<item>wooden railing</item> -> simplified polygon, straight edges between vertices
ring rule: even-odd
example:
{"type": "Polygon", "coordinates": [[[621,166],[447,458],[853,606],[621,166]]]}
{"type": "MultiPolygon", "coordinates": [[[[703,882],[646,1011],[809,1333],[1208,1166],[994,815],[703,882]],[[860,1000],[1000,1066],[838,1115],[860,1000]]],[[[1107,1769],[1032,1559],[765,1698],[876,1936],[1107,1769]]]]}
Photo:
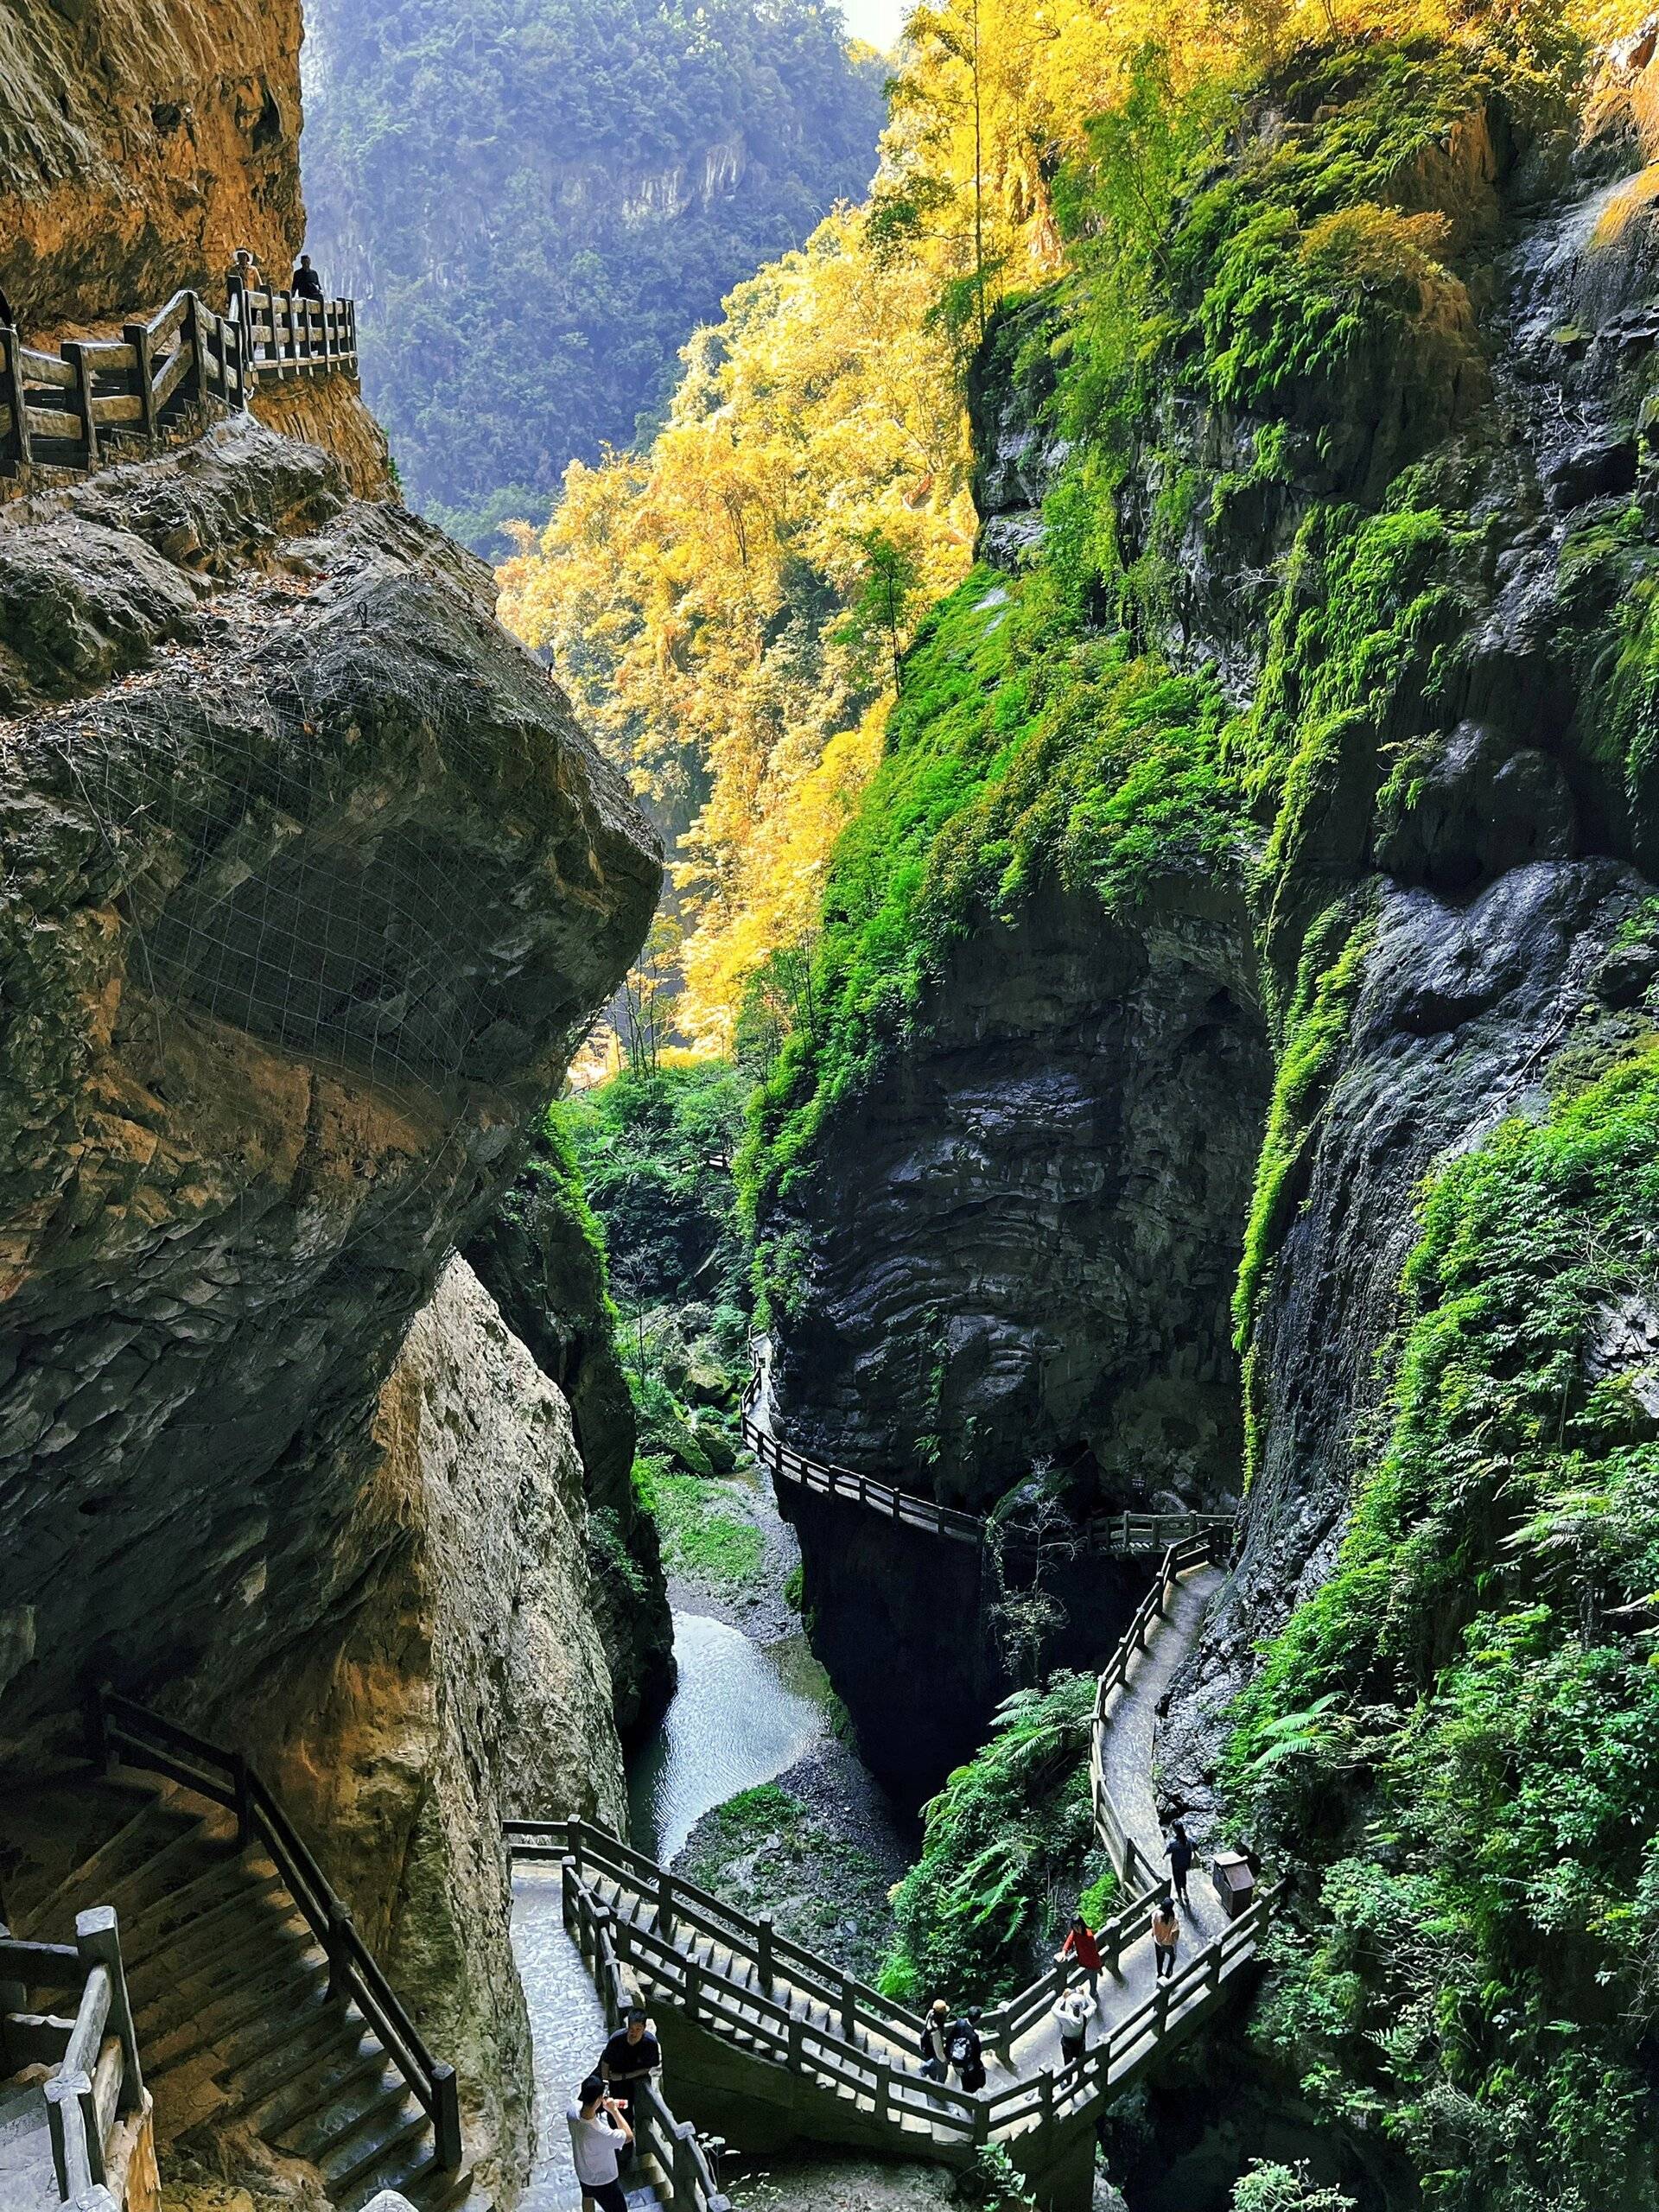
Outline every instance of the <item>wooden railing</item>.
{"type": "Polygon", "coordinates": [[[1105,1781],[1104,1754],[1111,1696],[1126,1685],[1135,1657],[1145,1649],[1154,1622],[1160,1619],[1183,1574],[1220,1561],[1228,1548],[1223,1531],[1212,1529],[1186,1536],[1166,1548],[1158,1573],[1097,1680],[1090,1734],[1090,1794],[1096,1834],[1126,1888],[1133,1893],[1164,1881],[1164,1868],[1154,1864],[1131,1834],[1112,1800],[1105,1781]]]}
{"type": "Polygon", "coordinates": [[[42,2091],[60,2202],[73,2205],[113,2179],[115,2136],[123,2120],[140,2113],[145,2104],[142,2071],[126,1988],[116,1910],[105,1905],[78,1914],[74,1945],[16,1941],[0,1925],[0,1987],[9,2000],[0,2016],[0,2076],[32,2063],[56,2066],[42,2091]],[[48,1996],[64,1993],[77,1995],[73,2018],[23,2010],[20,2000],[30,1993],[48,1996]]]}
{"type": "Polygon", "coordinates": [[[241,410],[261,378],[320,375],[358,366],[354,302],[309,301],[283,291],[241,295],[220,315],[193,291],[179,291],[152,320],[126,324],[120,340],[64,340],[56,354],[26,348],[14,328],[0,324],[0,475],[37,466],[91,470],[118,452],[154,451],[162,431],[188,410],[214,401],[241,410]]]}
{"type": "Polygon", "coordinates": [[[458,2170],[463,2156],[457,2079],[452,2065],[434,2060],[406,2012],[355,1929],[349,1910],[329,1885],[318,1863],[267,1786],[241,1754],[226,1751],[105,1688],[95,1692],[88,1713],[92,1751],[101,1764],[107,1757],[162,1775],[234,1813],[240,1842],[261,1844],[327,1957],[328,1995],[353,2001],[433,2126],[436,2164],[444,2170],[458,2170]]]}
{"type": "MultiPolygon", "coordinates": [[[[688,2019],[756,2056],[852,2098],[866,2120],[897,2132],[912,2151],[924,2127],[938,2155],[967,2158],[983,2143],[1090,2113],[1151,2057],[1165,2038],[1194,2018],[1250,1955],[1278,1892],[1268,1891],[1174,1976],[1158,1983],[1074,2065],[1032,2068],[995,2089],[971,2092],[920,2075],[920,2018],[776,1934],[766,1916],[752,1917],[710,1897],[592,1825],[576,1820],[507,1824],[511,1855],[562,1866],[563,1916],[614,2019],[645,1985],[688,2019]],[[590,1885],[601,1877],[636,1900],[632,1910],[601,1902],[590,1885]]],[[[1013,2071],[1017,2042],[1040,2023],[1076,1968],[1068,1962],[980,2019],[982,2037],[1013,2071]]],[[[1112,1972],[1122,1953],[1147,1933],[1154,1896],[1141,1896],[1098,1934],[1112,1972]]]]}
{"type": "Polygon", "coordinates": [[[823,1960],[819,1955],[776,1932],[768,1916],[750,1916],[677,1875],[603,1830],[578,1821],[541,1822],[514,1821],[504,1824],[509,1852],[517,1859],[556,1864],[569,1858],[580,1879],[590,1867],[651,1894],[657,1931],[672,1939],[682,1929],[754,1961],[760,1988],[768,1993],[774,1980],[787,1980],[841,2024],[842,2033],[850,2045],[880,2037],[918,2050],[923,2024],[920,2015],[823,1960]]]}
{"type": "MultiPolygon", "coordinates": [[[[987,1520],[853,1471],[813,1459],[784,1443],[760,1419],[759,1408],[765,1382],[759,1349],[752,1348],[752,1373],[741,1401],[741,1436],[756,1459],[779,1478],[817,1494],[843,1499],[900,1525],[976,1548],[986,1542],[987,1520]]],[[[1177,1541],[1211,1533],[1230,1535],[1236,1520],[1232,1513],[1126,1512],[1093,1516],[1080,1531],[1084,1548],[1108,1555],[1135,1556],[1160,1552],[1177,1541]]],[[[1020,1540],[1017,1529],[1010,1529],[1007,1541],[1017,1549],[1020,1540]]]]}
{"type": "MultiPolygon", "coordinates": [[[[729,2200],[720,2192],[707,2156],[691,2123],[677,2122],[656,2083],[649,2079],[635,2083],[632,2108],[637,2143],[657,2159],[668,2178],[674,2204],[696,2212],[730,2212],[729,2200]]],[[[633,1999],[605,1916],[594,1910],[573,1910],[565,1882],[564,1923],[576,1942],[601,2000],[608,2032],[620,2028],[633,1999]]]]}

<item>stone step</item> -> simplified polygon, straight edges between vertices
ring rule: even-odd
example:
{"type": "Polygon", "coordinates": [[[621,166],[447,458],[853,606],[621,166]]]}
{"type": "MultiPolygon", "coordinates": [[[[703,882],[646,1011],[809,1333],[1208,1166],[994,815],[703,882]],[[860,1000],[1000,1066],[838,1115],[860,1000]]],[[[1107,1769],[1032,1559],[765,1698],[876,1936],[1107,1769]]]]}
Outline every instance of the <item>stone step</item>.
{"type": "Polygon", "coordinates": [[[252,2063],[304,2029],[314,2004],[324,2004],[327,1979],[320,1957],[315,1967],[305,1963],[305,1990],[301,1999],[301,1967],[277,1967],[251,1982],[244,1982],[186,2016],[155,2044],[155,2073],[162,2075],[200,2050],[214,2050],[227,2073],[252,2063]]]}
{"type": "Polygon", "coordinates": [[[183,1929],[172,1953],[161,1953],[126,1984],[135,2018],[147,2023],[151,2033],[162,2033],[169,2024],[194,2017],[200,2007],[240,1986],[289,1972],[312,1950],[323,1956],[303,1920],[263,1920],[251,1927],[245,1899],[183,1929]],[[178,1971],[168,1974],[170,1961],[178,1971]]]}
{"type": "Polygon", "coordinates": [[[423,2110],[411,2098],[391,2095],[385,2100],[348,2132],[334,2142],[315,2161],[331,2201],[353,2188],[365,2177],[390,2170],[410,2143],[429,2132],[430,2125],[423,2110]]]}
{"type": "Polygon", "coordinates": [[[213,2046],[237,2109],[250,2114],[284,2093],[297,2078],[344,2055],[354,2054],[365,2039],[362,2027],[337,2000],[328,1999],[321,1980],[296,2006],[285,1999],[265,2007],[232,2037],[217,2037],[213,2046]]]}
{"type": "Polygon", "coordinates": [[[332,2145],[360,2126],[387,2104],[402,2105],[408,2086],[391,2069],[385,2051],[367,2036],[353,2048],[335,2050],[289,2083],[283,2091],[253,2109],[248,2116],[257,2133],[287,2154],[314,2162],[332,2145]]]}
{"type": "Polygon", "coordinates": [[[122,1915],[121,1931],[124,1960],[130,1959],[135,1968],[172,1946],[181,1932],[223,1902],[245,1892],[250,1878],[238,1854],[232,1851],[215,1856],[212,1862],[188,1878],[168,1887],[138,1912],[122,1915]]]}

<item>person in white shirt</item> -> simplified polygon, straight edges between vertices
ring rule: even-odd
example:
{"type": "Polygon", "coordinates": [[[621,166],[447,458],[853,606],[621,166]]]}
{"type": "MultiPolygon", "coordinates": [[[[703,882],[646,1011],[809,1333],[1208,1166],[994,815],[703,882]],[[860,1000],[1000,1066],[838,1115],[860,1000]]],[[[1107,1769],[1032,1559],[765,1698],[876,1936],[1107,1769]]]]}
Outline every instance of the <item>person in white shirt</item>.
{"type": "Polygon", "coordinates": [[[1071,2064],[1082,2056],[1085,2046],[1087,2024],[1093,2010],[1082,1991],[1062,1991],[1052,2009],[1060,2036],[1062,2064],[1071,2064]]]}
{"type": "Polygon", "coordinates": [[[567,2109],[575,2176],[582,2191],[584,2204],[595,2203],[602,2212],[626,2212],[626,2198],[618,2177],[622,2152],[633,2140],[633,2131],[618,2099],[606,2095],[604,2082],[596,2074],[583,2081],[577,2099],[567,2109]]]}

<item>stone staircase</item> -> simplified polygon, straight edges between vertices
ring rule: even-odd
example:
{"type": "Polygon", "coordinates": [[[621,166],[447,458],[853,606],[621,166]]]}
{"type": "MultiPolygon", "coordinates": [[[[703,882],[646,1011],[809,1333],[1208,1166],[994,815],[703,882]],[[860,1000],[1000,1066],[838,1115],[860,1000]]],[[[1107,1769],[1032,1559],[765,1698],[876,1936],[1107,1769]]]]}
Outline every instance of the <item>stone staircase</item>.
{"type": "Polygon", "coordinates": [[[468,2176],[437,2167],[431,2125],[353,2005],[328,1993],[327,1960],[272,1862],[257,1845],[239,1849],[232,1815],[180,1787],[120,1776],[58,1783],[30,1815],[60,1835],[99,1839],[70,1870],[31,1892],[28,1859],[10,1888],[19,1934],[48,1933],[91,1902],[116,1907],[139,2050],[155,2106],[156,2144],[164,2175],[169,2150],[207,2149],[232,2135],[253,2139],[279,2158],[310,2166],[337,2212],[356,2212],[382,2189],[395,2189],[424,2212],[451,2212],[469,2198],[468,2176]]]}
{"type": "Polygon", "coordinates": [[[38,2079],[23,2077],[0,2083],[0,2212],[58,2212],[59,2202],[46,2110],[38,2079]]]}

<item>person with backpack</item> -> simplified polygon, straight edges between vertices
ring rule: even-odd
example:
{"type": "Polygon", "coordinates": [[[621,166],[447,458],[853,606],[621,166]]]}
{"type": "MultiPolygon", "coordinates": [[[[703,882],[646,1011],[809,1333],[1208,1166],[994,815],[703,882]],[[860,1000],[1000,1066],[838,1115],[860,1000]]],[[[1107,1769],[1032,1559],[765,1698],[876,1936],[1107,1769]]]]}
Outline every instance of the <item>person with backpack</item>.
{"type": "Polygon", "coordinates": [[[1098,1984],[1102,1964],[1101,1955],[1093,1933],[1080,1916],[1074,1916],[1060,1950],[1056,1955],[1056,1963],[1072,1958],[1086,1976],[1091,2005],[1098,2003],[1098,1984]]]}
{"type": "Polygon", "coordinates": [[[1170,1838],[1164,1847],[1164,1853],[1170,1860],[1172,1882],[1176,1897],[1183,1908],[1190,1910],[1187,1891],[1188,1876],[1195,1856],[1194,1848],[1187,1834],[1183,1822],[1178,1820],[1173,1823],[1170,1838]]]}
{"type": "Polygon", "coordinates": [[[979,2014],[976,2007],[958,2017],[946,2030],[945,2044],[946,2056],[957,2073],[962,2088],[971,2093],[983,2088],[987,2072],[982,2061],[982,2044],[976,2025],[979,2014]]]}
{"type": "Polygon", "coordinates": [[[1160,1897],[1152,1916],[1151,1931],[1154,1946],[1155,1979],[1160,1981],[1173,1976],[1179,1936],[1179,1923],[1173,1899],[1166,1895],[1160,1897]]]}
{"type": "Polygon", "coordinates": [[[922,2072],[925,2079],[943,2083],[947,2078],[949,2059],[946,2039],[950,2019],[949,2007],[943,1997],[934,2000],[925,2019],[918,2045],[923,2062],[922,2072]]]}
{"type": "Polygon", "coordinates": [[[1071,2065],[1082,2057],[1085,2050],[1087,2026],[1091,2009],[1080,1990],[1062,1990],[1052,2009],[1059,2033],[1062,2065],[1071,2065]]]}
{"type": "Polygon", "coordinates": [[[626,2194],[619,2177],[621,2158],[632,2143],[633,2133],[618,2099],[606,2095],[604,2082],[597,2073],[586,2079],[567,2112],[575,2177],[582,2190],[584,2206],[591,2202],[605,2212],[627,2212],[626,2194]]]}

